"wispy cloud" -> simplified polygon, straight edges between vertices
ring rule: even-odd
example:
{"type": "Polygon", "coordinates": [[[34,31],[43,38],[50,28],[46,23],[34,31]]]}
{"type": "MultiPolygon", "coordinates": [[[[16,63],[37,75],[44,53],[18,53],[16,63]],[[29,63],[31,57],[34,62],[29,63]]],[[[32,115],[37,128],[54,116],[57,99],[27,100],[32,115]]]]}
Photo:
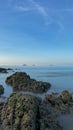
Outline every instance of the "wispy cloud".
{"type": "Polygon", "coordinates": [[[38,12],[44,17],[48,17],[48,14],[45,8],[46,7],[44,7],[38,3],[33,0],[29,0],[30,3],[33,4],[33,5],[38,12]]]}
{"type": "Polygon", "coordinates": [[[26,12],[32,10],[28,7],[16,6],[16,8],[15,6],[16,10],[23,12],[26,12]]]}
{"type": "Polygon", "coordinates": [[[15,5],[15,8],[17,11],[26,12],[24,13],[32,11],[33,13],[33,11],[38,13],[42,18],[43,19],[46,26],[49,26],[53,24],[54,26],[57,25],[59,29],[58,30],[64,31],[64,25],[63,20],[60,18],[61,14],[64,19],[63,15],[64,17],[65,15],[65,13],[73,13],[73,8],[53,8],[55,7],[52,8],[48,7],[49,5],[48,6],[43,4],[44,3],[39,1],[33,0],[23,0],[25,1],[21,0],[20,2],[21,4],[16,4],[18,3],[16,0],[16,2],[13,0],[8,0],[10,1],[14,1],[15,5]],[[22,4],[23,2],[25,4],[22,4]],[[64,12],[64,16],[63,14],[64,12]]]}

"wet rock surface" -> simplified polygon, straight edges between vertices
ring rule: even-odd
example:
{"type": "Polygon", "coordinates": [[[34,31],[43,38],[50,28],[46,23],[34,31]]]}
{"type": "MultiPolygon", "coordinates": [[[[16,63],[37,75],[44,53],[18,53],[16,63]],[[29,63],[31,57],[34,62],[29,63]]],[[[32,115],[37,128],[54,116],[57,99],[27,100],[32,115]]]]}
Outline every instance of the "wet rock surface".
{"type": "Polygon", "coordinates": [[[13,130],[11,129],[16,130],[63,130],[63,129],[59,124],[59,123],[56,119],[56,114],[53,113],[55,112],[50,105],[44,102],[42,103],[40,99],[35,97],[36,96],[28,95],[24,94],[26,95],[24,95],[16,93],[13,93],[8,99],[4,106],[2,110],[1,117],[2,124],[3,128],[3,130],[13,130]]]}
{"type": "Polygon", "coordinates": [[[38,108],[40,101],[39,99],[33,96],[29,95],[16,94],[12,94],[5,105],[2,111],[2,118],[1,118],[2,120],[3,130],[13,130],[11,129],[16,130],[36,130],[36,120],[38,108]]]}
{"type": "Polygon", "coordinates": [[[65,114],[65,113],[69,113],[70,112],[70,108],[73,107],[73,102],[72,95],[66,90],[65,90],[61,93],[62,94],[58,96],[53,94],[54,93],[45,95],[46,99],[46,102],[50,104],[52,107],[56,109],[56,111],[58,111],[65,114]]]}
{"type": "Polygon", "coordinates": [[[2,85],[0,85],[0,95],[4,93],[4,89],[2,85]]]}
{"type": "Polygon", "coordinates": [[[1,123],[1,114],[4,104],[4,102],[1,102],[0,105],[0,125],[1,123]]]}
{"type": "Polygon", "coordinates": [[[14,89],[22,90],[26,91],[30,91],[36,93],[42,93],[47,91],[50,87],[51,86],[50,83],[39,81],[34,80],[36,79],[31,79],[29,75],[28,75],[24,72],[16,72],[16,73],[12,75],[6,79],[6,83],[12,86],[13,86],[14,89]]]}

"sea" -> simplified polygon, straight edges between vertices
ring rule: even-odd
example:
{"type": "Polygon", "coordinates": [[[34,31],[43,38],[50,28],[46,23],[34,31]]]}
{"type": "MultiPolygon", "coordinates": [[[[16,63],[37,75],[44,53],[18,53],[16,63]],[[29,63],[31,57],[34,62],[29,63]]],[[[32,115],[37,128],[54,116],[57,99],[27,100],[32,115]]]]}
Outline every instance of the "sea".
{"type": "Polygon", "coordinates": [[[2,96],[8,97],[9,97],[9,96],[13,91],[12,87],[7,85],[5,82],[6,78],[16,72],[26,72],[29,76],[30,74],[30,77],[35,79],[39,81],[49,82],[51,84],[51,88],[46,92],[48,93],[52,92],[56,92],[60,93],[64,90],[67,90],[71,92],[72,94],[73,92],[73,66],[44,66],[46,67],[38,66],[2,66],[0,67],[6,68],[10,68],[13,70],[9,70],[8,73],[0,73],[0,85],[1,83],[4,87],[4,95],[2,96]]]}
{"type": "MultiPolygon", "coordinates": [[[[21,91],[22,93],[31,94],[32,94],[34,95],[42,98],[43,101],[44,98],[46,93],[48,94],[52,92],[54,92],[60,94],[63,90],[67,90],[71,93],[73,94],[73,66],[0,66],[1,67],[6,68],[10,68],[13,70],[9,70],[8,73],[0,73],[0,85],[1,83],[4,87],[4,92],[3,97],[4,97],[6,98],[2,98],[1,97],[0,102],[8,98],[13,91],[12,87],[6,84],[5,82],[6,78],[16,72],[26,72],[29,76],[30,74],[30,77],[35,79],[39,81],[49,82],[51,84],[51,88],[45,93],[41,94],[34,94],[35,93],[21,91]]],[[[70,115],[66,117],[69,117],[67,118],[63,116],[62,115],[60,122],[61,120],[61,124],[64,126],[64,130],[73,130],[73,119],[72,114],[70,119],[70,115]],[[68,118],[69,120],[71,119],[70,123],[69,121],[69,125],[68,123],[68,118]],[[68,124],[68,126],[69,127],[67,127],[66,123],[67,125],[68,124]]]]}

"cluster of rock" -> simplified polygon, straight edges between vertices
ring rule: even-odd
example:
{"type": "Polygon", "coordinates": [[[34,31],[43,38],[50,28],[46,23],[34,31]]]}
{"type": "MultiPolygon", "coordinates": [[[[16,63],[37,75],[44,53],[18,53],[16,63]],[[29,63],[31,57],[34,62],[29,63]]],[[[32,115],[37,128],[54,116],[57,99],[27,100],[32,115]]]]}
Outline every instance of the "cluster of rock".
{"type": "Polygon", "coordinates": [[[8,70],[13,70],[11,68],[5,69],[7,68],[0,68],[0,73],[8,73],[8,70]]]}
{"type": "MultiPolygon", "coordinates": [[[[56,93],[46,94],[45,96],[45,100],[42,102],[43,101],[39,98],[35,96],[27,94],[13,93],[11,95],[7,100],[5,103],[0,103],[0,123],[2,123],[3,130],[63,130],[63,128],[59,123],[57,119],[57,117],[60,113],[64,113],[64,114],[69,112],[71,107],[73,107],[73,102],[72,95],[66,90],[65,90],[59,95],[54,94],[56,93]]],[[[37,93],[42,93],[47,91],[50,87],[50,83],[43,82],[39,81],[34,80],[36,79],[31,79],[29,75],[28,75],[24,72],[17,72],[7,78],[6,81],[6,83],[12,86],[13,86],[14,89],[19,90],[31,91],[37,93]]],[[[0,86],[0,95],[3,94],[4,90],[3,86],[1,84],[0,86]]]]}
{"type": "Polygon", "coordinates": [[[50,83],[38,81],[34,80],[36,79],[31,79],[29,75],[26,74],[28,73],[22,72],[17,72],[7,78],[6,81],[6,83],[12,86],[13,86],[14,89],[22,90],[26,91],[30,91],[36,93],[42,93],[47,91],[50,87],[51,86],[50,83]]]}
{"type": "Polygon", "coordinates": [[[52,113],[51,109],[48,104],[46,107],[45,104],[41,103],[41,99],[38,98],[34,96],[30,95],[26,95],[26,94],[24,95],[16,93],[13,93],[8,99],[2,110],[1,118],[3,129],[4,130],[13,130],[11,129],[16,130],[63,130],[63,129],[59,124],[59,123],[56,119],[56,118],[52,113]]]}
{"type": "Polygon", "coordinates": [[[72,105],[73,107],[73,102],[72,95],[66,90],[65,90],[61,93],[62,94],[58,96],[53,93],[49,95],[50,94],[45,95],[47,103],[49,103],[52,107],[58,111],[60,111],[62,113],[66,113],[70,112],[70,109],[69,109],[72,105]]]}
{"type": "Polygon", "coordinates": [[[4,68],[0,68],[0,73],[7,73],[7,69],[4,68]]]}

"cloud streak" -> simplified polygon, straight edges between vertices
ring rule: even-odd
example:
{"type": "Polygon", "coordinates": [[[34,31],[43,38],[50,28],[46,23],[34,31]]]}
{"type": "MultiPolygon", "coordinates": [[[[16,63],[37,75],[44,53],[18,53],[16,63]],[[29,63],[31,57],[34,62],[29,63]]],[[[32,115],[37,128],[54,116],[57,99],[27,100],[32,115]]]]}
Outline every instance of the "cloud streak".
{"type": "Polygon", "coordinates": [[[28,7],[17,6],[15,7],[17,11],[26,12],[30,11],[31,9],[28,7]]]}
{"type": "Polygon", "coordinates": [[[33,0],[29,0],[30,3],[33,4],[33,5],[38,12],[44,17],[47,17],[48,16],[47,12],[44,7],[39,4],[33,0]]]}
{"type": "MultiPolygon", "coordinates": [[[[34,11],[38,13],[43,19],[46,26],[51,26],[49,25],[53,24],[55,25],[53,26],[58,25],[59,29],[60,30],[64,31],[64,27],[62,19],[60,18],[61,14],[63,18],[63,13],[73,13],[73,8],[60,8],[60,9],[58,8],[54,8],[50,7],[52,8],[47,7],[47,8],[43,5],[41,4],[43,3],[37,2],[35,1],[37,0],[25,0],[24,3],[24,5],[20,4],[22,5],[16,5],[15,8],[17,11],[25,12],[29,12],[32,11],[33,12],[34,11]]],[[[23,3],[23,1],[20,2],[23,3]]]]}

